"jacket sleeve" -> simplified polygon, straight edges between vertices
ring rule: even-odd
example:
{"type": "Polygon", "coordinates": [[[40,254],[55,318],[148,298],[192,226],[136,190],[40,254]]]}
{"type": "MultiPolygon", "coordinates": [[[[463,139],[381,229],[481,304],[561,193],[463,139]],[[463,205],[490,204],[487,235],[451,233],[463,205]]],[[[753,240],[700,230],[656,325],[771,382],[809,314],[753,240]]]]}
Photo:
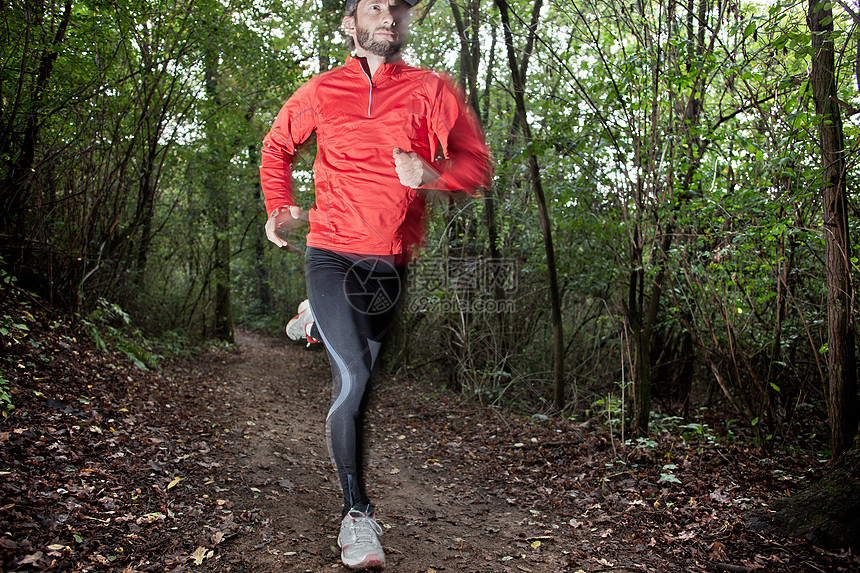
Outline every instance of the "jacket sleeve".
{"type": "Polygon", "coordinates": [[[270,130],[264,139],[261,154],[260,179],[265,201],[266,213],[270,214],[276,209],[294,205],[292,181],[292,163],[295,156],[297,147],[309,138],[316,128],[316,115],[313,108],[313,85],[312,80],[299,88],[280,110],[270,130]]]}
{"type": "Polygon", "coordinates": [[[493,169],[489,151],[485,141],[484,135],[474,111],[466,101],[462,90],[449,78],[432,74],[436,81],[430,88],[433,105],[433,113],[430,118],[430,125],[440,144],[444,157],[433,162],[433,166],[441,173],[440,177],[422,187],[429,189],[437,189],[447,191],[464,191],[473,195],[479,195],[481,188],[490,188],[493,169]]]}

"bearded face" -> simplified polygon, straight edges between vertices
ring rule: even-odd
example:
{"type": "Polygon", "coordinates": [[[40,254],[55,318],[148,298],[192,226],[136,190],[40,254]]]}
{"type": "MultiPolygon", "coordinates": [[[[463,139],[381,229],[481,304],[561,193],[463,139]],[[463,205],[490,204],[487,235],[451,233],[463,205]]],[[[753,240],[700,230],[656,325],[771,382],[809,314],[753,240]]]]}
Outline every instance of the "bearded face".
{"type": "Polygon", "coordinates": [[[364,25],[359,19],[358,13],[356,15],[355,23],[356,35],[356,41],[359,46],[370,53],[384,58],[388,58],[399,52],[402,46],[401,34],[392,27],[381,25],[364,25]]]}

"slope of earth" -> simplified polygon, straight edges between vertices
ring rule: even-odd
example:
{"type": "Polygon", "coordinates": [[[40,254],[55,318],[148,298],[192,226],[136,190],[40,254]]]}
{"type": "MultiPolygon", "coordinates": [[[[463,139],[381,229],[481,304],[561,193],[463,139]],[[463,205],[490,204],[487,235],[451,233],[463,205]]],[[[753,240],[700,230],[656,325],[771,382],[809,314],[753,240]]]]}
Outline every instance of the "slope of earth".
{"type": "MultiPolygon", "coordinates": [[[[136,369],[125,357],[102,352],[36,303],[19,301],[2,309],[3,378],[8,382],[16,409],[0,422],[0,569],[7,571],[311,572],[340,570],[336,544],[340,500],[324,441],[324,421],[329,400],[329,370],[323,351],[240,331],[235,350],[212,350],[153,372],[136,369]]],[[[768,539],[743,527],[743,512],[809,483],[822,469],[817,462],[787,457],[760,459],[754,451],[721,443],[702,431],[694,436],[665,432],[625,450],[603,429],[552,418],[538,421],[491,409],[423,382],[383,378],[378,384],[369,416],[369,483],[377,507],[391,572],[714,571],[847,571],[859,565],[850,553],[825,553],[797,540],[768,539]]]]}

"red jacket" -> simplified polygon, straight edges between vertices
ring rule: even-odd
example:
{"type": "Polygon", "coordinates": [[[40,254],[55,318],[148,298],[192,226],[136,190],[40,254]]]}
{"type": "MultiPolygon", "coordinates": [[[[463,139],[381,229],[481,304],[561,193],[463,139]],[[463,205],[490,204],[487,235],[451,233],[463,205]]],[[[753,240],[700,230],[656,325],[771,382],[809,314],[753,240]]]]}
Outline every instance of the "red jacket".
{"type": "Polygon", "coordinates": [[[260,173],[267,214],[280,207],[294,205],[291,182],[291,164],[298,146],[317,132],[317,155],[314,163],[315,205],[309,212],[310,222],[307,244],[315,247],[367,255],[408,254],[413,245],[420,243],[423,233],[424,200],[418,192],[401,184],[395,171],[393,153],[395,147],[416,152],[443,174],[425,188],[474,193],[478,188],[490,186],[491,167],[488,150],[474,113],[451,81],[433,72],[399,63],[384,63],[370,80],[360,58],[350,57],[345,65],[312,78],[284,104],[263,143],[260,173]],[[445,158],[433,160],[439,148],[445,158]]]}

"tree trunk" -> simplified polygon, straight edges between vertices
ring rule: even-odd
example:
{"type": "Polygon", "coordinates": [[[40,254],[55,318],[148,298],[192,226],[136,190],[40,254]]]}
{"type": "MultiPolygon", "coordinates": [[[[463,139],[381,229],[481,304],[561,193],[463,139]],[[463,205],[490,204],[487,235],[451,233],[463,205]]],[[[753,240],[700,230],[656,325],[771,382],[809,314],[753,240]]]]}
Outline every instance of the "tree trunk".
{"type": "MultiPolygon", "coordinates": [[[[225,135],[218,128],[219,113],[215,112],[208,120],[206,126],[208,146],[206,151],[204,184],[211,201],[210,214],[213,231],[213,282],[215,286],[214,303],[214,335],[217,339],[232,343],[234,340],[231,289],[230,202],[223,175],[226,170],[223,147],[220,143],[225,135]]],[[[220,55],[211,47],[205,58],[205,89],[214,110],[220,108],[218,59],[220,55]]]]}
{"type": "Polygon", "coordinates": [[[810,71],[810,80],[819,130],[823,177],[823,220],[827,285],[828,331],[828,348],[827,353],[829,380],[826,394],[830,428],[830,444],[834,459],[847,450],[858,430],[858,407],[853,304],[854,296],[850,271],[851,249],[848,221],[844,153],[844,142],[840,110],[836,98],[836,80],[834,61],[832,10],[819,0],[809,0],[808,20],[812,38],[813,53],[810,71]]]}
{"type": "Polygon", "coordinates": [[[466,17],[464,18],[457,1],[451,0],[450,5],[460,40],[460,82],[467,90],[467,97],[477,115],[481,117],[481,110],[477,85],[477,72],[480,59],[480,45],[478,41],[478,32],[479,20],[477,10],[477,3],[473,0],[469,0],[466,10],[466,17]]]}
{"type": "MultiPolygon", "coordinates": [[[[483,93],[484,106],[482,106],[482,95],[478,87],[478,70],[480,62],[481,50],[479,39],[480,14],[478,0],[469,0],[464,18],[457,0],[451,0],[450,5],[460,42],[459,75],[460,82],[467,90],[467,96],[483,128],[486,124],[489,95],[489,89],[485,89],[483,93]]],[[[498,198],[496,190],[492,185],[485,190],[482,202],[490,258],[493,262],[501,260],[502,256],[499,249],[500,224],[496,204],[498,198]]],[[[509,317],[505,312],[498,312],[496,316],[499,336],[494,338],[493,347],[496,356],[490,358],[496,369],[506,372],[511,371],[507,360],[510,346],[508,333],[509,317]]],[[[499,308],[504,308],[504,302],[508,296],[500,284],[493,283],[493,296],[499,308]]],[[[489,50],[490,58],[488,69],[492,69],[494,50],[489,50]]],[[[487,74],[488,83],[493,74],[487,74]]],[[[495,29],[492,43],[495,44],[495,29]]]]}
{"type": "Polygon", "coordinates": [[[775,501],[769,511],[753,511],[746,515],[748,526],[755,530],[769,530],[783,535],[803,538],[816,546],[834,550],[860,550],[860,479],[860,443],[855,442],[853,448],[842,455],[828,474],[819,482],[803,492],[775,501]]]}
{"type": "Polygon", "coordinates": [[[651,390],[652,377],[651,360],[651,336],[650,329],[643,323],[642,300],[644,288],[645,273],[640,265],[632,266],[633,270],[629,274],[627,315],[631,334],[632,359],[633,405],[631,429],[636,435],[647,436],[650,417],[652,395],[651,390]]]}
{"type": "MultiPolygon", "coordinates": [[[[262,314],[270,309],[272,305],[272,294],[269,282],[269,276],[268,269],[265,263],[265,253],[266,241],[262,232],[259,232],[254,235],[254,261],[255,273],[257,281],[257,288],[258,298],[262,314]]],[[[253,168],[259,165],[260,159],[256,146],[249,146],[247,151],[249,168],[253,168]]],[[[263,195],[259,178],[255,178],[255,184],[253,190],[253,194],[254,204],[263,205],[263,195]]],[[[264,221],[262,219],[258,228],[262,229],[264,221]]],[[[253,116],[249,113],[249,119],[253,116]]]]}
{"type": "MultiPolygon", "coordinates": [[[[23,222],[19,212],[26,204],[30,191],[38,141],[43,120],[43,96],[50,79],[71,19],[72,3],[67,0],[51,44],[45,47],[41,54],[37,77],[31,96],[23,139],[17,156],[10,170],[8,180],[3,184],[4,190],[2,202],[2,217],[6,226],[13,220],[17,220],[18,236],[24,236],[23,222]]],[[[41,21],[41,14],[36,18],[41,21]]],[[[10,137],[7,133],[4,138],[10,137]]]]}
{"type": "Polygon", "coordinates": [[[496,0],[502,19],[509,66],[513,83],[517,109],[528,155],[530,173],[538,206],[546,256],[549,282],[553,336],[553,388],[553,400],[556,408],[560,410],[564,408],[564,358],[563,327],[561,309],[561,302],[556,267],[551,224],[541,180],[539,164],[532,150],[532,137],[526,114],[524,79],[516,59],[511,30],[508,5],[506,0],[496,0]]]}
{"type": "Polygon", "coordinates": [[[339,0],[323,0],[322,3],[320,16],[318,21],[317,36],[320,72],[328,70],[333,64],[334,57],[338,50],[336,46],[329,39],[335,31],[339,28],[343,12],[343,2],[339,0]]]}
{"type": "Polygon", "coordinates": [[[135,275],[135,281],[138,286],[142,286],[144,282],[149,251],[152,240],[152,224],[155,212],[155,197],[158,179],[155,168],[158,150],[158,142],[156,137],[160,135],[160,130],[156,128],[153,133],[148,129],[147,134],[150,139],[145,147],[138,198],[137,212],[134,218],[135,223],[140,225],[141,230],[137,252],[135,275]]]}
{"type": "Polygon", "coordinates": [[[857,438],[857,391],[852,308],[853,290],[849,269],[851,247],[848,232],[843,155],[844,145],[840,113],[836,101],[833,45],[829,34],[832,30],[832,13],[816,0],[810,0],[808,13],[813,49],[810,78],[819,128],[823,171],[823,207],[828,311],[828,362],[829,378],[827,392],[831,447],[836,463],[825,478],[804,492],[775,502],[770,512],[756,512],[747,516],[752,529],[766,529],[786,535],[802,537],[815,545],[830,549],[860,549],[860,453],[860,442],[857,438]]]}

